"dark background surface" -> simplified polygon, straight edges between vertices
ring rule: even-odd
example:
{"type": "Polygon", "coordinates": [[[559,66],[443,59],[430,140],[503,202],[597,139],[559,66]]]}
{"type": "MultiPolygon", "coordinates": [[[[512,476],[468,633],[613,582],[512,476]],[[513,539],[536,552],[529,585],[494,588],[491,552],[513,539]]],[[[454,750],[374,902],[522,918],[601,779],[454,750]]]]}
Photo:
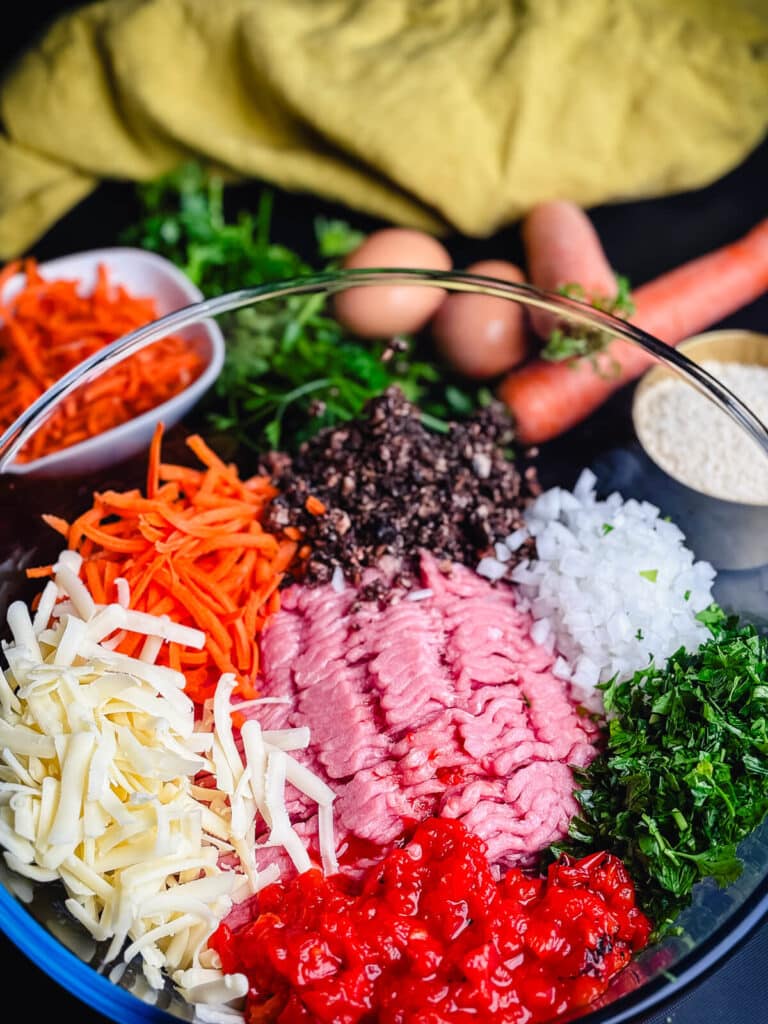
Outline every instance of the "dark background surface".
{"type": "MultiPolygon", "coordinates": [[[[612,265],[636,286],[677,265],[738,238],[768,214],[768,144],[766,140],[739,167],[708,188],[664,198],[607,205],[590,211],[612,265]]],[[[768,920],[738,944],[722,964],[652,1014],[634,1018],[633,1024],[757,1024],[768,1019],[768,920]]],[[[71,212],[32,247],[31,254],[42,260],[90,248],[117,244],[119,232],[132,221],[138,209],[133,186],[125,182],[108,182],[71,212]]],[[[19,992],[26,996],[26,1011],[35,1021],[65,1015],[84,1024],[108,1024],[107,1019],[95,1013],[53,981],[0,934],[0,969],[8,993],[19,992]]],[[[311,257],[313,241],[312,219],[316,215],[341,216],[365,231],[379,226],[380,222],[308,196],[289,195],[277,190],[272,237],[311,257]]],[[[566,466],[577,448],[580,465],[628,436],[629,426],[626,388],[585,424],[548,448],[550,458],[566,466]]],[[[0,45],[0,74],[15,56],[27,47],[53,14],[74,5],[32,3],[25,9],[17,5],[13,20],[6,19],[0,45]]],[[[517,224],[490,238],[477,240],[454,235],[445,240],[458,268],[479,259],[496,257],[521,262],[522,252],[517,224]]],[[[768,295],[713,327],[734,326],[768,333],[768,295]]],[[[262,183],[233,188],[230,201],[238,206],[254,204],[262,183]]]]}

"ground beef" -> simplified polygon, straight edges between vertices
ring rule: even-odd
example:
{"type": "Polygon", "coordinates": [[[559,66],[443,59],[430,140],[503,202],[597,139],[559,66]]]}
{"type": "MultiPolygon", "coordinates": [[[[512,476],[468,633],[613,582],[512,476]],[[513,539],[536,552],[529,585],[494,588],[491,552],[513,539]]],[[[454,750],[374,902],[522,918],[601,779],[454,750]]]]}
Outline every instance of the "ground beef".
{"type": "MultiPolygon", "coordinates": [[[[507,536],[522,525],[522,511],[537,488],[532,466],[521,472],[508,451],[514,440],[511,418],[500,403],[493,403],[468,420],[452,424],[447,434],[425,428],[420,411],[394,386],[369,403],[364,418],[322,432],[303,445],[295,457],[271,454],[263,469],[275,477],[280,494],[272,504],[265,528],[278,530],[290,525],[299,527],[313,549],[305,565],[305,578],[311,582],[328,582],[337,568],[358,584],[365,568],[386,562],[406,581],[417,569],[416,550],[428,547],[437,557],[474,566],[498,538],[507,536]],[[319,499],[327,511],[315,516],[305,508],[309,496],[319,499]]],[[[529,542],[515,553],[514,561],[531,554],[529,542]]]]}
{"type": "MultiPolygon", "coordinates": [[[[336,791],[335,822],[339,841],[357,840],[386,846],[402,836],[405,824],[434,815],[458,818],[487,842],[490,860],[501,867],[532,864],[538,851],[564,836],[576,807],[572,766],[586,766],[596,753],[599,728],[571,699],[568,684],[552,675],[553,655],[530,640],[530,618],[517,608],[512,586],[491,584],[469,569],[456,564],[447,575],[432,555],[421,552],[419,590],[384,604],[363,600],[353,587],[294,585],[285,592],[282,607],[264,631],[262,646],[264,674],[260,692],[269,697],[290,696],[291,703],[261,706],[259,717],[264,729],[309,726],[311,746],[297,755],[336,791]]],[[[288,809],[304,823],[298,830],[311,842],[316,834],[313,805],[296,793],[288,809]]]]}

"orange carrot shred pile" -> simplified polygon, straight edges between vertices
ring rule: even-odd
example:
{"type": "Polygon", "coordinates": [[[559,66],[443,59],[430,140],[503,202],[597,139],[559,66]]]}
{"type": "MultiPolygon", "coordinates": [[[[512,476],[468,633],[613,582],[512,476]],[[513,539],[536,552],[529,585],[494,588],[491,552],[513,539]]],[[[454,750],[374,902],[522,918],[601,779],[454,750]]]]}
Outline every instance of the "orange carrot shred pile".
{"type": "MultiPolygon", "coordinates": [[[[90,294],[83,295],[78,280],[43,278],[34,258],[9,262],[0,272],[0,297],[12,277],[23,272],[25,281],[19,291],[0,304],[0,431],[8,427],[35,399],[73,367],[118,338],[157,318],[154,299],[132,295],[124,286],[111,283],[105,264],[98,267],[96,283],[90,294]]],[[[29,461],[81,442],[162,404],[190,384],[204,369],[203,359],[179,336],[168,336],[144,348],[69,396],[18,454],[19,461],[29,461]]]]}
{"type": "MultiPolygon", "coordinates": [[[[200,651],[165,644],[159,662],[185,673],[187,693],[197,705],[212,697],[221,673],[235,673],[238,692],[245,700],[255,696],[260,663],[258,635],[280,604],[279,588],[287,569],[297,560],[299,543],[294,539],[264,531],[262,524],[267,507],[278,492],[267,476],[255,476],[243,481],[234,465],[224,463],[197,434],[188,438],[186,443],[205,468],[195,469],[159,461],[163,427],[159,423],[150,448],[145,496],[139,490],[94,492],[92,507],[68,524],[58,516],[43,516],[47,524],[65,536],[69,548],[82,554],[84,581],[99,604],[117,600],[117,578],[127,580],[132,608],[202,630],[207,635],[204,649],[200,651]]],[[[135,634],[126,636],[116,649],[131,656],[139,656],[142,639],[135,634]]],[[[52,574],[53,566],[27,569],[30,579],[52,574]]]]}

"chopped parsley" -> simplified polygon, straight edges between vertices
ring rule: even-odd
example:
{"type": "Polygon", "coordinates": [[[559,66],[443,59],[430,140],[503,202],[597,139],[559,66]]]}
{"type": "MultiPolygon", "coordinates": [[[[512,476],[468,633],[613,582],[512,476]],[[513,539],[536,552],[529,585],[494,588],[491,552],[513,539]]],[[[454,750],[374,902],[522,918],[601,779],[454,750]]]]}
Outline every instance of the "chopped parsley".
{"type": "Polygon", "coordinates": [[[552,855],[564,851],[574,855],[605,848],[622,857],[636,885],[640,904],[653,922],[655,938],[674,930],[675,918],[690,902],[693,885],[708,877],[725,887],[739,876],[743,867],[736,846],[763,821],[768,811],[768,638],[714,606],[699,615],[712,634],[694,654],[681,648],[660,668],[651,663],[628,680],[600,683],[608,722],[607,748],[587,767],[576,772],[580,813],[572,820],[568,838],[551,849],[552,855]]]}

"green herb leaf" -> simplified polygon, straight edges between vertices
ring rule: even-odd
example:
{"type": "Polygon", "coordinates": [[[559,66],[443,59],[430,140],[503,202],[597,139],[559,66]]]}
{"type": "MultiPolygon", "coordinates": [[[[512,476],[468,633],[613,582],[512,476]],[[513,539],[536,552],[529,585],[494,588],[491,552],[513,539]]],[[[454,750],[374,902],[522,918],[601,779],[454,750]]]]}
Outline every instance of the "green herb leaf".
{"type": "Polygon", "coordinates": [[[579,815],[572,823],[567,840],[550,848],[550,857],[565,851],[577,856],[604,847],[622,857],[637,887],[639,902],[653,922],[655,939],[675,930],[677,914],[689,904],[693,885],[706,877],[726,886],[740,875],[738,844],[763,821],[768,810],[768,638],[714,606],[698,616],[710,628],[710,636],[695,654],[680,648],[661,668],[652,663],[628,680],[601,684],[608,725],[607,748],[586,768],[577,772],[579,815]]]}
{"type": "MultiPolygon", "coordinates": [[[[587,358],[601,375],[607,377],[615,376],[621,370],[616,360],[604,358],[606,349],[612,338],[611,332],[568,322],[566,327],[554,327],[540,353],[541,357],[550,361],[563,361],[568,359],[587,358]]],[[[631,298],[631,287],[627,277],[616,274],[617,291],[613,297],[594,295],[589,298],[589,304],[596,309],[620,318],[629,318],[636,310],[631,298]]],[[[561,295],[583,302],[588,301],[583,285],[573,282],[562,285],[558,290],[561,295]]]]}
{"type": "Polygon", "coordinates": [[[345,256],[354,250],[364,241],[365,237],[363,233],[352,228],[344,221],[337,219],[330,219],[323,217],[317,217],[314,223],[319,255],[324,259],[334,259],[345,256]]]}
{"type": "MultiPolygon", "coordinates": [[[[227,339],[225,362],[218,381],[196,413],[209,427],[232,434],[243,449],[256,453],[279,445],[292,450],[320,429],[358,416],[368,401],[396,383],[410,400],[421,405],[431,429],[446,429],[446,420],[472,414],[483,402],[485,389],[461,387],[450,380],[422,353],[419,340],[411,337],[371,342],[354,337],[330,314],[324,294],[264,301],[223,316],[220,322],[227,339]]],[[[342,220],[318,217],[314,224],[317,248],[312,264],[290,249],[271,240],[274,193],[267,188],[261,192],[255,214],[244,210],[231,217],[225,211],[225,180],[193,162],[136,189],[142,209],[139,221],[122,235],[122,241],[160,253],[181,268],[207,297],[336,268],[340,259],[362,242],[364,235],[342,220]]]]}

